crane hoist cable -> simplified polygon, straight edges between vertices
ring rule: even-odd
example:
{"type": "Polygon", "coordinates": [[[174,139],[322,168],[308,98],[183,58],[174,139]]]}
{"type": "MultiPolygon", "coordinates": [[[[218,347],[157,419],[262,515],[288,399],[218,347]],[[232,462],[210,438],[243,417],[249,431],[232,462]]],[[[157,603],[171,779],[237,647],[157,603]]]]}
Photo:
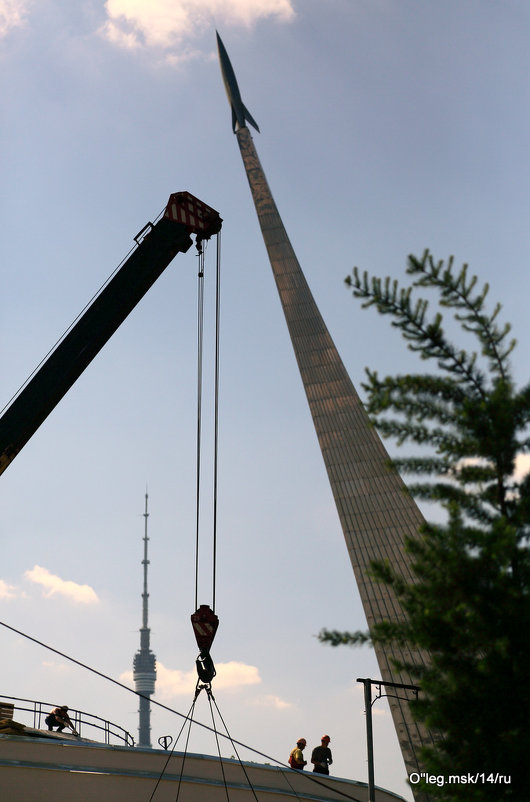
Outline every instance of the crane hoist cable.
{"type": "MultiPolygon", "coordinates": [[[[214,420],[213,477],[213,527],[212,550],[212,607],[198,604],[199,570],[199,550],[201,526],[202,427],[203,399],[204,306],[205,253],[202,244],[198,244],[197,336],[197,416],[196,439],[196,511],[195,534],[195,613],[190,617],[200,652],[196,662],[198,677],[193,700],[189,713],[172,747],[171,752],[162,770],[152,795],[152,799],[167,769],[170,759],[187,722],[188,727],[179,778],[176,801],[179,797],[196,702],[201,691],[205,690],[208,698],[212,722],[212,728],[215,736],[226,796],[229,801],[228,787],[219,742],[220,732],[216,725],[213,704],[234,750],[254,799],[258,802],[254,787],[213,695],[211,684],[216,672],[210,653],[210,648],[216,633],[219,621],[215,613],[216,591],[217,532],[219,412],[220,320],[220,301],[221,251],[220,234],[217,234],[215,316],[214,420]]],[[[299,798],[288,780],[288,784],[295,796],[299,798]]]]}
{"type": "Polygon", "coordinates": [[[219,408],[220,319],[220,295],[221,255],[220,238],[217,234],[216,270],[215,331],[214,411],[213,478],[213,529],[212,552],[212,608],[207,605],[199,605],[198,597],[199,587],[199,552],[201,525],[202,426],[204,323],[204,293],[205,255],[201,242],[198,246],[197,339],[197,431],[196,454],[196,511],[195,534],[195,611],[190,618],[200,651],[196,664],[199,680],[207,684],[211,682],[216,673],[210,654],[210,650],[219,622],[215,612],[216,588],[217,534],[217,513],[219,408]]]}
{"type": "MultiPolygon", "coordinates": [[[[205,258],[204,249],[200,246],[198,256],[197,331],[197,415],[196,448],[196,520],[195,543],[195,608],[198,608],[199,562],[199,547],[201,523],[200,517],[201,509],[202,438],[203,367],[204,335],[204,292],[205,258]]],[[[213,481],[213,528],[212,551],[212,609],[215,613],[216,593],[217,533],[218,464],[219,435],[220,333],[220,288],[221,266],[221,248],[220,235],[217,234],[216,273],[215,322],[214,406],[213,481]]]]}
{"type": "Polygon", "coordinates": [[[198,255],[198,265],[197,314],[197,412],[196,435],[196,510],[195,533],[195,609],[198,609],[199,558],[199,545],[201,498],[201,465],[202,443],[202,399],[203,365],[204,316],[204,250],[200,249],[198,255]]]}
{"type": "Polygon", "coordinates": [[[219,232],[216,238],[216,306],[215,341],[215,365],[214,388],[214,455],[213,478],[213,528],[212,603],[213,612],[215,612],[216,600],[216,575],[217,553],[217,506],[218,484],[218,456],[219,434],[219,379],[220,357],[220,321],[221,253],[221,237],[219,232]]]}

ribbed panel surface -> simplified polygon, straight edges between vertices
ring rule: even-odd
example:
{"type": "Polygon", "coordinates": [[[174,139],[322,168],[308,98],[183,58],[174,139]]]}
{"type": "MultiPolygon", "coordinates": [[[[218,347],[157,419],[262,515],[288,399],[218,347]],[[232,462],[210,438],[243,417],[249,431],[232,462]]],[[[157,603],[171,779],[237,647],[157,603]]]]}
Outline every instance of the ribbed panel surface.
{"type": "MultiPolygon", "coordinates": [[[[368,573],[371,560],[386,559],[409,581],[412,577],[408,558],[403,549],[403,536],[416,534],[423,518],[397,472],[388,467],[389,456],[371,424],[317,307],[288,237],[273,199],[248,129],[242,127],[236,133],[258,217],[295,353],[367,619],[369,625],[381,620],[401,620],[404,614],[397,600],[386,586],[372,581],[368,573]]],[[[432,740],[428,732],[413,720],[405,702],[389,699],[401,749],[408,771],[417,771],[419,767],[417,756],[420,746],[432,740]]],[[[376,645],[375,649],[383,680],[410,684],[410,678],[396,672],[389,662],[393,654],[400,659],[409,659],[411,653],[393,652],[376,645]]]]}

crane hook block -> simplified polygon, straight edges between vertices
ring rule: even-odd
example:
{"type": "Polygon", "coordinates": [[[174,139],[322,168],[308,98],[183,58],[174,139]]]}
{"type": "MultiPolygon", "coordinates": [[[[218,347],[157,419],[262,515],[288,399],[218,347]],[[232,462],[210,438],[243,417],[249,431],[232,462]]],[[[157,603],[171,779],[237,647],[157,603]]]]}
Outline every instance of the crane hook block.
{"type": "Polygon", "coordinates": [[[219,623],[218,616],[214,613],[208,605],[200,605],[196,612],[191,615],[191,620],[197,644],[200,650],[208,652],[212,645],[219,623]]]}
{"type": "Polygon", "coordinates": [[[204,683],[210,684],[216,675],[216,672],[213,661],[208,651],[202,649],[196,661],[196,668],[200,681],[204,683]]]}

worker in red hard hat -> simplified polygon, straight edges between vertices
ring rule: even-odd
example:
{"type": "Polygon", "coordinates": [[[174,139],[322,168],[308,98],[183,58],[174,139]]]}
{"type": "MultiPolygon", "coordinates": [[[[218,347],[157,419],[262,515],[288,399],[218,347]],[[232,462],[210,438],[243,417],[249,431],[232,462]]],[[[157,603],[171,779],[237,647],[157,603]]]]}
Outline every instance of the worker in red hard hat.
{"type": "Polygon", "coordinates": [[[313,749],[311,757],[311,761],[314,765],[313,772],[329,775],[329,765],[333,763],[331,750],[329,748],[330,739],[329,735],[323,735],[321,739],[321,746],[318,746],[313,749]]]}
{"type": "Polygon", "coordinates": [[[307,763],[304,759],[303,754],[303,750],[306,745],[306,738],[300,738],[297,742],[296,746],[291,752],[289,758],[289,764],[292,769],[297,770],[303,770],[307,763]]]}

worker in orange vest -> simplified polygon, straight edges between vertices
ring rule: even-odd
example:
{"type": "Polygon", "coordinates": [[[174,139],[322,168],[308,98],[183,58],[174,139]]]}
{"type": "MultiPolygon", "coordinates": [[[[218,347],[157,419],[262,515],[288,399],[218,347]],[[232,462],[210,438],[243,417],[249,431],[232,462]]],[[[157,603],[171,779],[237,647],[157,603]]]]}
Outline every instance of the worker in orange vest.
{"type": "Polygon", "coordinates": [[[307,763],[304,759],[303,754],[303,750],[306,745],[306,738],[300,738],[297,742],[296,746],[291,752],[289,758],[289,764],[292,769],[297,770],[302,770],[307,763]]]}

